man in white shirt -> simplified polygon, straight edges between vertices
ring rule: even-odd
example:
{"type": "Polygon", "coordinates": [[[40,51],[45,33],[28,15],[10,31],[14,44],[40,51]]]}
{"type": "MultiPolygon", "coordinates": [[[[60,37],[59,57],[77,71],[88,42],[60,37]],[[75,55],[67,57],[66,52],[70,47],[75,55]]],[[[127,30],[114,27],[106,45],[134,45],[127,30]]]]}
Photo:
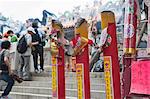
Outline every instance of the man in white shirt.
{"type": "MultiPolygon", "coordinates": [[[[96,62],[100,60],[100,55],[102,52],[102,46],[106,44],[105,43],[107,39],[108,33],[107,32],[107,28],[106,28],[100,33],[102,34],[97,34],[97,30],[95,29],[93,29],[91,36],[92,38],[90,39],[92,39],[94,44],[93,45],[91,50],[91,54],[90,67],[90,71],[92,71],[93,67],[96,62]]],[[[103,68],[102,64],[99,65],[101,69],[103,68]]]]}

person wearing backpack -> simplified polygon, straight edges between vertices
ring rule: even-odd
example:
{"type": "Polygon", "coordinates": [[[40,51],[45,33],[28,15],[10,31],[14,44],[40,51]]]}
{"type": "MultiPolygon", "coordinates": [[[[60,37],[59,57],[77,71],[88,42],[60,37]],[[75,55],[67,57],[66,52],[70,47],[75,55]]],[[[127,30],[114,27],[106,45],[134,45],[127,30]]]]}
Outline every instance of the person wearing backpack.
{"type": "Polygon", "coordinates": [[[13,86],[15,81],[14,80],[12,76],[11,75],[13,74],[11,69],[9,57],[10,56],[9,51],[11,45],[9,41],[3,41],[1,44],[2,51],[0,53],[0,80],[3,80],[7,82],[8,83],[7,86],[4,91],[0,97],[2,98],[0,99],[8,99],[8,96],[13,86]]]}
{"type": "Polygon", "coordinates": [[[31,53],[32,39],[31,35],[34,31],[35,30],[31,27],[29,27],[25,33],[24,35],[23,33],[19,40],[17,47],[18,54],[19,52],[21,57],[21,58],[20,62],[21,60],[21,66],[19,68],[18,72],[20,77],[21,77],[25,80],[31,80],[30,69],[30,61],[31,53]]]}

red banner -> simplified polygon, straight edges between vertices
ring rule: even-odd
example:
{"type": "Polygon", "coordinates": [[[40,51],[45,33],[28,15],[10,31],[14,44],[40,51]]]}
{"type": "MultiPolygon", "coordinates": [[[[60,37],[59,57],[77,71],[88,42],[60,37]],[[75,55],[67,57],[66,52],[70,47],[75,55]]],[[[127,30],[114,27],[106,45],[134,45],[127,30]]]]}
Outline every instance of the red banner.
{"type": "Polygon", "coordinates": [[[125,12],[124,27],[124,44],[123,42],[124,49],[124,53],[127,54],[135,54],[136,42],[136,37],[137,21],[137,4],[135,0],[126,0],[126,4],[127,4],[125,8],[125,12]]]}
{"type": "Polygon", "coordinates": [[[141,94],[150,95],[150,61],[134,61],[133,63],[132,61],[131,74],[131,86],[130,93],[137,94],[141,94]]]}
{"type": "Polygon", "coordinates": [[[108,26],[108,34],[111,36],[112,40],[110,46],[109,46],[105,48],[103,48],[104,50],[103,49],[104,53],[104,56],[111,56],[112,60],[112,72],[113,86],[114,97],[116,97],[113,99],[121,99],[121,95],[120,92],[121,94],[120,81],[120,73],[119,75],[120,71],[119,73],[120,69],[118,59],[118,54],[117,45],[117,41],[116,36],[117,38],[116,33],[116,27],[115,23],[109,23],[108,26]]]}

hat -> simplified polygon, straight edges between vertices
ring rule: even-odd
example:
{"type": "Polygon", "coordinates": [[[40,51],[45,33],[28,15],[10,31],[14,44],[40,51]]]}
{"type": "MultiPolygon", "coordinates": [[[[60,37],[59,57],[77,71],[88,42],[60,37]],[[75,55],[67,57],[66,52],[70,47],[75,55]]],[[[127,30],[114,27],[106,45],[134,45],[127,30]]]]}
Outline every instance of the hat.
{"type": "Polygon", "coordinates": [[[32,24],[33,29],[34,28],[38,28],[38,23],[36,19],[35,19],[33,23],[32,24]]]}
{"type": "Polygon", "coordinates": [[[34,28],[30,27],[26,29],[28,30],[26,31],[30,31],[36,34],[36,31],[35,33],[34,28]]]}
{"type": "Polygon", "coordinates": [[[14,34],[11,38],[11,42],[17,42],[18,40],[17,36],[15,35],[14,34]]]}
{"type": "Polygon", "coordinates": [[[3,32],[3,37],[7,37],[6,38],[9,36],[7,32],[5,32],[4,34],[3,32]]]}

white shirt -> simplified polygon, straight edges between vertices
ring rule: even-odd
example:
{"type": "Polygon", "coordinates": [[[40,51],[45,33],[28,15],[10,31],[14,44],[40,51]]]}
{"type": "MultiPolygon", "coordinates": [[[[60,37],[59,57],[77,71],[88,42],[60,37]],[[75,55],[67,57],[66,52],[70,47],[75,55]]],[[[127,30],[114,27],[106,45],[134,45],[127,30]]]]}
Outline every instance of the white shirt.
{"type": "MultiPolygon", "coordinates": [[[[96,37],[95,39],[92,35],[92,33],[90,39],[93,41],[94,45],[100,46],[100,41],[101,37],[100,39],[101,35],[99,33],[96,37]]],[[[92,54],[99,49],[95,48],[95,46],[92,46],[91,50],[91,54],[92,54]]]]}

